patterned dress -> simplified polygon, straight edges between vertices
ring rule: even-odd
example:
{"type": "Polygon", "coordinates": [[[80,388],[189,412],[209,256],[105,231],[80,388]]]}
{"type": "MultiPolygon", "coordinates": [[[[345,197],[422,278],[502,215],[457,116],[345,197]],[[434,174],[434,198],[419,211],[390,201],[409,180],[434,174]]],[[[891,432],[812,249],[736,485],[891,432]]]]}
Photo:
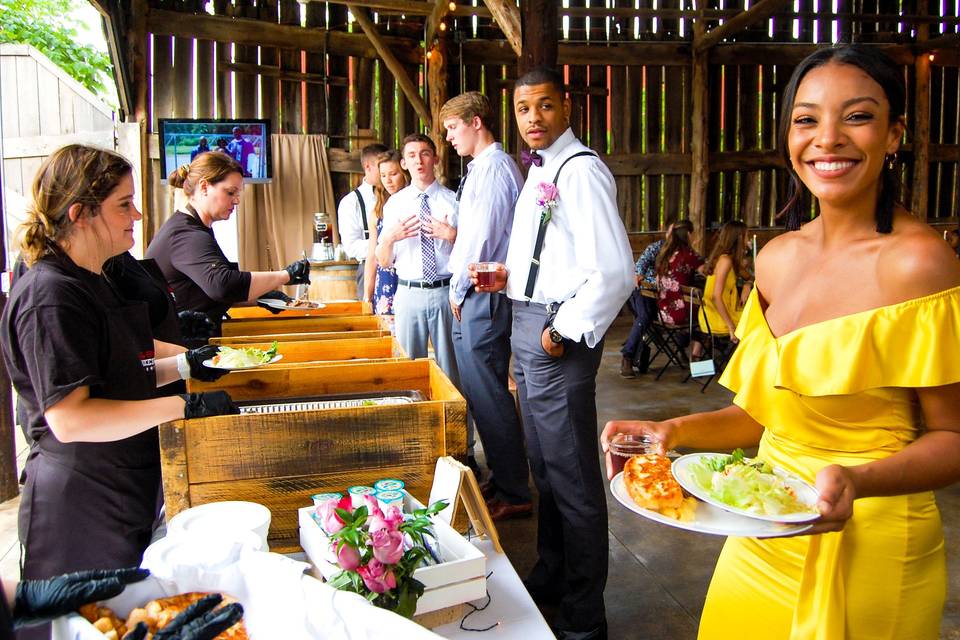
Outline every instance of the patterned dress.
{"type": "MultiPolygon", "coordinates": [[[[393,300],[398,284],[398,278],[396,272],[393,268],[382,268],[378,266],[376,269],[376,273],[373,304],[374,312],[379,315],[393,315],[393,300]]],[[[382,230],[382,219],[377,220],[377,229],[378,237],[382,230]]]]}
{"type": "Polygon", "coordinates": [[[669,259],[667,274],[657,276],[658,298],[657,302],[661,322],[670,325],[681,325],[688,322],[688,309],[683,297],[681,286],[692,286],[697,269],[703,264],[703,260],[691,247],[680,247],[669,259]]]}

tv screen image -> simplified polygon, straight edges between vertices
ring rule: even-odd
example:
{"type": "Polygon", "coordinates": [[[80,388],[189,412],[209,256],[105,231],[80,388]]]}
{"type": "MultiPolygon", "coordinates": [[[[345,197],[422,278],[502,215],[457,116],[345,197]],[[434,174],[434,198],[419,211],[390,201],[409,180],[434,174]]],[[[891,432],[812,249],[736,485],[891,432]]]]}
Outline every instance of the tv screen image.
{"type": "Polygon", "coordinates": [[[265,119],[159,119],[161,175],[165,178],[176,168],[189,163],[199,154],[207,152],[219,152],[231,156],[243,167],[245,180],[254,183],[270,182],[272,167],[270,152],[270,121],[265,119]]]}

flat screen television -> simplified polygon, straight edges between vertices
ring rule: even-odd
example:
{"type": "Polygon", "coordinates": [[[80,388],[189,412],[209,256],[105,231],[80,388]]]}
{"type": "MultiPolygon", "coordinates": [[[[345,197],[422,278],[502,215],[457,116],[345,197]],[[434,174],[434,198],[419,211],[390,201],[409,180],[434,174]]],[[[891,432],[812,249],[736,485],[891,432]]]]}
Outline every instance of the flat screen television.
{"type": "Polygon", "coordinates": [[[244,170],[245,181],[252,183],[267,183],[272,177],[270,134],[270,121],[266,119],[159,119],[160,160],[162,181],[176,168],[189,163],[199,154],[205,152],[219,152],[229,155],[239,162],[244,170]]]}

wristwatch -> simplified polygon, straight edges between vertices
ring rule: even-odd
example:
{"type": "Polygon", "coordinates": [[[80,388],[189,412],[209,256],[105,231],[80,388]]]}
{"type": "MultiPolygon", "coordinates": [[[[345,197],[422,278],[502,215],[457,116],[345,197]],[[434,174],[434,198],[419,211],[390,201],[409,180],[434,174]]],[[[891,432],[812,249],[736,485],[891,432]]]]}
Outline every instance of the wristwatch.
{"type": "Polygon", "coordinates": [[[550,340],[555,344],[562,344],[565,339],[563,335],[559,333],[551,323],[548,327],[548,332],[550,340]]]}

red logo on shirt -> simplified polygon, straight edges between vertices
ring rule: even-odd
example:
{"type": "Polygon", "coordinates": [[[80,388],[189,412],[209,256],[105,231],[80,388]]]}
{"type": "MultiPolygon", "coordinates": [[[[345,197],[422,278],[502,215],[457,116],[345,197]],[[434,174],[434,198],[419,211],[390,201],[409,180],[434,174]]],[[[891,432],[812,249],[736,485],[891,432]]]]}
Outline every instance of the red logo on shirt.
{"type": "Polygon", "coordinates": [[[149,350],[140,352],[139,357],[141,364],[145,371],[152,373],[155,371],[155,350],[149,350]]]}

